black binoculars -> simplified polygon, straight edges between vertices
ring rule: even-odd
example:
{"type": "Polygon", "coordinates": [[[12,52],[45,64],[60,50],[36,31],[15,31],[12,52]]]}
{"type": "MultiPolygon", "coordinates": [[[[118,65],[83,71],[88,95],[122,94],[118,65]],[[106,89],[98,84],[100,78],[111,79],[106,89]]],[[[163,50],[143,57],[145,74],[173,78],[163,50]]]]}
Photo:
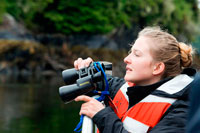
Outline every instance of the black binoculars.
{"type": "MultiPolygon", "coordinates": [[[[112,71],[112,63],[108,62],[103,62],[105,63],[98,63],[102,66],[96,65],[93,64],[95,63],[91,63],[89,67],[86,67],[79,70],[77,70],[74,68],[69,69],[65,70],[62,72],[62,76],[66,85],[59,88],[59,94],[62,100],[66,103],[68,103],[75,99],[77,96],[85,94],[86,95],[92,91],[95,90],[97,90],[97,85],[98,82],[103,82],[102,84],[104,84],[104,76],[102,71],[101,69],[106,72],[107,71],[112,71]]],[[[98,91],[102,91],[100,90],[98,90],[98,91]]],[[[102,87],[101,89],[103,89],[102,87]]]]}

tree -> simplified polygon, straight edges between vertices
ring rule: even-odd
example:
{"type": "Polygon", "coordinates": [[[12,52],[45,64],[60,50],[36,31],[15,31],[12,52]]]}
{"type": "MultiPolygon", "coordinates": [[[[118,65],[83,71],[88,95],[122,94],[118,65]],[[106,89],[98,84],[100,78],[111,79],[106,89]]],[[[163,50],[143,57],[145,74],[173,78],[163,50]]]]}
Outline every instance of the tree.
{"type": "Polygon", "coordinates": [[[198,13],[199,15],[199,10],[200,9],[196,8],[197,4],[197,0],[189,0],[191,1],[183,0],[147,0],[143,1],[137,0],[127,0],[126,5],[124,11],[128,14],[131,19],[132,17],[132,23],[138,23],[141,27],[155,25],[159,25],[164,28],[169,30],[169,32],[170,32],[182,40],[185,40],[186,36],[190,39],[189,40],[193,39],[194,35],[199,31],[198,27],[199,19],[198,13]]]}
{"type": "Polygon", "coordinates": [[[1,0],[0,3],[0,23],[1,23],[3,15],[6,11],[6,4],[5,0],[1,0]]]}
{"type": "Polygon", "coordinates": [[[194,36],[199,30],[198,26],[199,22],[199,9],[197,5],[198,1],[196,0],[130,0],[36,0],[15,0],[17,1],[9,0],[3,0],[4,4],[7,8],[1,8],[0,13],[1,15],[2,10],[6,9],[6,11],[14,16],[18,20],[24,22],[27,27],[33,31],[37,32],[56,33],[62,33],[67,35],[76,34],[106,34],[111,32],[118,28],[124,27],[133,29],[136,24],[142,28],[145,26],[159,25],[164,28],[170,30],[168,31],[181,39],[179,40],[184,40],[187,38],[191,41],[194,37],[194,36]]]}
{"type": "Polygon", "coordinates": [[[48,5],[48,7],[44,10],[44,14],[38,14],[36,20],[42,20],[38,22],[41,24],[46,25],[52,28],[47,28],[51,31],[61,32],[67,34],[78,34],[82,33],[93,34],[104,34],[109,32],[121,23],[126,21],[126,19],[123,19],[128,15],[124,14],[122,15],[117,9],[116,11],[115,3],[117,3],[113,1],[101,0],[96,1],[90,0],[92,1],[82,0],[77,1],[69,0],[58,0],[48,5]]]}

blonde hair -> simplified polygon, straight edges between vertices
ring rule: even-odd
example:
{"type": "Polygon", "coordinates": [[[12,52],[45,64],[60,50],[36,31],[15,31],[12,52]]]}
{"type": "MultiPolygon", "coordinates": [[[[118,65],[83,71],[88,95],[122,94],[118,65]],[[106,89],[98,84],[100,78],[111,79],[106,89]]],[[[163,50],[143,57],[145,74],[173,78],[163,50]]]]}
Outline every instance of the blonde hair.
{"type": "Polygon", "coordinates": [[[147,27],[140,31],[138,37],[145,36],[143,37],[147,37],[153,41],[154,46],[152,46],[150,47],[152,55],[156,61],[159,61],[164,63],[165,65],[165,71],[163,75],[163,78],[173,76],[175,76],[181,73],[183,68],[191,66],[192,62],[192,56],[193,50],[191,45],[186,45],[186,44],[182,42],[178,42],[176,38],[172,35],[162,30],[158,27],[147,27]]]}

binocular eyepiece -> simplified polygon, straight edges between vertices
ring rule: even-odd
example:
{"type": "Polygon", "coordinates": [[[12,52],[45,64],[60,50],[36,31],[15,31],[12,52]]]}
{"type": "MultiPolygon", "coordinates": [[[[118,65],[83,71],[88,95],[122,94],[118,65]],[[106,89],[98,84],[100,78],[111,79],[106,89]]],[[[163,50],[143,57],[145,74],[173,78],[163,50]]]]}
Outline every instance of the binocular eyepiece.
{"type": "Polygon", "coordinates": [[[83,68],[79,70],[77,70],[74,68],[68,69],[63,71],[62,74],[63,79],[66,85],[59,88],[59,94],[61,98],[65,103],[69,103],[70,102],[78,96],[81,95],[86,94],[86,95],[93,90],[95,90],[97,87],[96,83],[99,82],[104,82],[104,76],[102,72],[102,71],[98,71],[97,69],[101,70],[102,67],[104,69],[102,70],[107,72],[112,71],[112,63],[108,62],[102,62],[101,65],[102,66],[100,69],[100,66],[95,66],[94,63],[90,64],[90,66],[88,67],[83,68]]]}

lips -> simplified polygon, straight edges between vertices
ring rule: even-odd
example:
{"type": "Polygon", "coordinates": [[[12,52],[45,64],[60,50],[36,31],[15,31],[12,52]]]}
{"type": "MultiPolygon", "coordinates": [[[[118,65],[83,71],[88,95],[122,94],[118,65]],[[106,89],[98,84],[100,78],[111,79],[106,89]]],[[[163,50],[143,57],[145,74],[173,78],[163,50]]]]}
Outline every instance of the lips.
{"type": "Polygon", "coordinates": [[[133,70],[129,67],[126,67],[126,71],[131,71],[133,70]]]}

